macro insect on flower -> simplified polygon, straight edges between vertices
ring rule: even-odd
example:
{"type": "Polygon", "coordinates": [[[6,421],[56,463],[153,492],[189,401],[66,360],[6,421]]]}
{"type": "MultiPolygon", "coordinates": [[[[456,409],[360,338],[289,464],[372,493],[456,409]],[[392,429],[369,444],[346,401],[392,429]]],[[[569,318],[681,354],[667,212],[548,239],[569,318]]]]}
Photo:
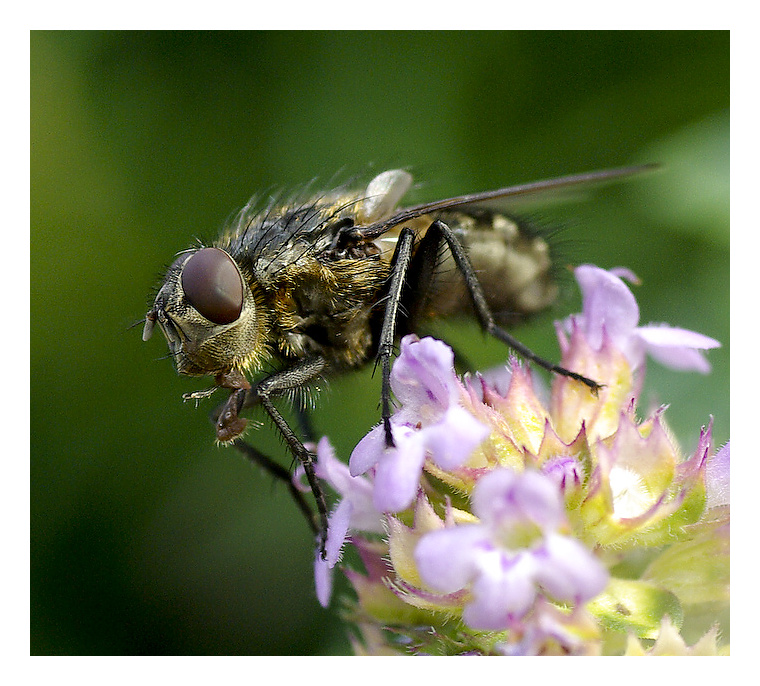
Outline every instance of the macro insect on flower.
{"type": "Polygon", "coordinates": [[[492,203],[626,177],[650,167],[632,167],[568,176],[402,208],[397,206],[412,184],[411,176],[401,169],[383,172],[358,191],[343,187],[328,192],[247,204],[213,245],[200,245],[177,254],[146,315],[143,337],[146,341],[158,323],[180,374],[213,377],[212,387],[186,394],[184,398],[200,400],[223,388],[230,394],[213,414],[217,440],[231,445],[287,483],[318,538],[321,556],[325,556],[328,507],[305,440],[286,421],[275,402],[281,397],[303,399],[303,390],[325,376],[343,373],[375,361],[382,374],[381,409],[383,434],[375,439],[387,449],[408,439],[392,422],[391,362],[395,344],[402,336],[418,331],[428,318],[472,312],[483,330],[511,347],[524,358],[567,380],[581,394],[593,397],[604,381],[574,365],[560,366],[537,356],[505,329],[516,317],[540,311],[552,304],[557,294],[551,247],[539,231],[510,214],[492,209],[492,203]],[[240,413],[258,404],[264,408],[305,473],[316,503],[316,519],[302,493],[291,484],[289,472],[242,437],[248,421],[240,413]]]}

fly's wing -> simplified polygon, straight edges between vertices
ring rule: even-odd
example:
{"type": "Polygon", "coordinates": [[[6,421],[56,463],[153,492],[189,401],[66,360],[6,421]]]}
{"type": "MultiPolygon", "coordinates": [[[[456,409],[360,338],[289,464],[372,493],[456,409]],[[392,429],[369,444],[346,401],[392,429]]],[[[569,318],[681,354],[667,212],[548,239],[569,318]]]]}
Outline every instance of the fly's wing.
{"type": "MultiPolygon", "coordinates": [[[[390,217],[373,219],[357,229],[364,239],[374,239],[395,226],[412,220],[422,215],[474,205],[484,206],[498,202],[500,206],[518,199],[540,200],[542,196],[550,197],[560,192],[599,185],[655,170],[660,165],[648,164],[575,174],[478,193],[464,195],[402,209],[390,217]]],[[[397,201],[396,196],[402,187],[405,193],[411,183],[411,178],[407,173],[400,170],[393,170],[378,177],[370,183],[368,190],[375,182],[386,174],[391,176],[378,183],[378,188],[385,188],[385,194],[379,192],[371,207],[387,209],[392,198],[394,206],[397,201]],[[403,175],[408,176],[408,185],[404,186],[406,179],[403,175]]]]}
{"type": "Polygon", "coordinates": [[[403,170],[397,169],[384,172],[372,179],[368,185],[363,198],[357,209],[357,224],[364,225],[375,223],[387,218],[392,214],[401,199],[412,185],[412,175],[403,170]]]}

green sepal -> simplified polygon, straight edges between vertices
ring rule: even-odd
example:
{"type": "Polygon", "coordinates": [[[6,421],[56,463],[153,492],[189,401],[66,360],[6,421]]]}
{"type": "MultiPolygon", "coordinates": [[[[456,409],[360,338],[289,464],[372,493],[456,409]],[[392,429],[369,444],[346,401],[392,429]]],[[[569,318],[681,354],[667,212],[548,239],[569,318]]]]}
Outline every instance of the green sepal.
{"type": "MultiPolygon", "coordinates": [[[[686,493],[684,499],[675,511],[660,519],[656,525],[641,532],[636,532],[633,537],[633,541],[636,545],[646,547],[656,547],[691,538],[695,535],[689,528],[693,523],[698,522],[704,511],[706,500],[706,494],[703,482],[699,481],[692,486],[686,493]]],[[[662,508],[668,508],[667,503],[662,508]]]]}
{"type": "Polygon", "coordinates": [[[717,529],[703,532],[692,540],[674,544],[653,560],[644,573],[642,578],[670,591],[677,595],[683,604],[694,604],[719,601],[727,601],[729,597],[730,544],[727,526],[722,526],[717,529]]]}
{"type": "Polygon", "coordinates": [[[633,634],[639,638],[647,638],[656,639],[659,634],[662,618],[667,615],[676,626],[680,626],[683,618],[683,613],[680,602],[674,594],[651,583],[636,580],[618,579],[612,578],[605,591],[588,604],[586,609],[600,620],[606,629],[633,634]]]}

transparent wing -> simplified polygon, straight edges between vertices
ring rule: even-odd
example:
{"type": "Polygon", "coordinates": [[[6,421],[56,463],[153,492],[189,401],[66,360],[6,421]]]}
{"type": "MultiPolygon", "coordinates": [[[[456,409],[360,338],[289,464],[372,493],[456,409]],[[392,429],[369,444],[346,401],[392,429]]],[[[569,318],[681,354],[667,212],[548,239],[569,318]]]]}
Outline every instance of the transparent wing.
{"type": "Polygon", "coordinates": [[[517,200],[529,199],[535,202],[551,198],[559,193],[571,192],[600,185],[653,171],[660,166],[656,164],[646,164],[570,175],[483,192],[458,196],[402,209],[392,216],[361,227],[362,237],[371,238],[381,235],[393,227],[426,214],[472,206],[485,207],[495,205],[501,208],[517,200]]]}

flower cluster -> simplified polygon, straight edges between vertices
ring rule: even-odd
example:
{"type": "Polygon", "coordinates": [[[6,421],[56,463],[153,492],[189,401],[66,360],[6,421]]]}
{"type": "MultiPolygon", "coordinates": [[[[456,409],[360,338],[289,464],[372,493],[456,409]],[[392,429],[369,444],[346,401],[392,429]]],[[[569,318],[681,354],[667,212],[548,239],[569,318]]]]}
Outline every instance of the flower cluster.
{"type": "Polygon", "coordinates": [[[583,312],[557,324],[563,366],[604,384],[597,393],[565,376],[555,376],[548,402],[540,401],[529,370],[510,359],[508,387],[502,393],[480,375],[460,380],[454,372],[452,350],[438,340],[406,336],[392,371],[391,386],[400,407],[390,420],[394,446],[387,448],[382,424],[358,443],[347,466],[336,458],[326,437],[317,447],[317,473],[340,497],[330,516],[325,559],[316,554],[315,575],[319,602],[329,605],[334,569],[340,566],[356,592],[347,615],[358,629],[354,645],[360,653],[481,654],[698,654],[719,651],[716,627],[689,649],[678,631],[686,615],[697,608],[728,602],[729,446],[713,451],[710,426],[703,428],[696,451],[684,459],[666,427],[663,407],[640,420],[635,403],[643,382],[646,354],[673,368],[709,371],[703,352],[720,344],[700,334],[663,325],[640,326],[637,302],[620,277],[632,278],[627,270],[606,271],[586,264],[575,270],[583,295],[583,312]],[[361,561],[363,572],[341,559],[346,541],[361,561]]]}

